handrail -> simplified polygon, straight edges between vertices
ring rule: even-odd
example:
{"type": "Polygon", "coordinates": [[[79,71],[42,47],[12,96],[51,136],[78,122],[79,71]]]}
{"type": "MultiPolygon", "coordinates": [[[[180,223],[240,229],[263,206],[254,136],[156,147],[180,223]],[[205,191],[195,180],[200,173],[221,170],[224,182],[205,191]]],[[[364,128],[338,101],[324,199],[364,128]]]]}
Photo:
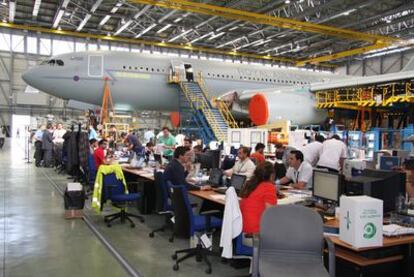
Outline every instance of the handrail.
{"type": "Polygon", "coordinates": [[[221,140],[225,140],[225,135],[223,131],[219,128],[218,129],[219,124],[214,117],[210,109],[210,107],[207,101],[204,97],[196,97],[190,93],[185,85],[181,82],[180,81],[180,86],[191,106],[191,108],[196,109],[200,109],[203,113],[205,115],[206,119],[214,133],[217,139],[221,140]]]}
{"type": "MultiPolygon", "coordinates": [[[[225,103],[219,100],[215,99],[215,103],[217,104],[218,102],[218,109],[220,113],[226,121],[228,125],[232,128],[238,128],[238,125],[231,112],[225,103]]],[[[202,72],[198,72],[197,77],[197,82],[199,85],[201,90],[205,97],[211,101],[213,101],[212,100],[209,95],[205,83],[204,79],[202,76],[202,72]]]]}

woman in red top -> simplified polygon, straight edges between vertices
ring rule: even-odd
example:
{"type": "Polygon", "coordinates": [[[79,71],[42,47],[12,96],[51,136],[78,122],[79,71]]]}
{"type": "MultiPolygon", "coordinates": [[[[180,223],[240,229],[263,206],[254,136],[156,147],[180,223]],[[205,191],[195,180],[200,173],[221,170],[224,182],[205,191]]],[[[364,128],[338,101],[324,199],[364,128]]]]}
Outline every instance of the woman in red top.
{"type": "Polygon", "coordinates": [[[255,234],[260,232],[260,223],[261,217],[265,209],[276,205],[277,203],[276,187],[274,183],[274,174],[275,176],[273,165],[269,162],[264,162],[255,169],[253,177],[245,184],[240,194],[241,198],[240,207],[242,213],[243,225],[243,234],[255,234]]]}

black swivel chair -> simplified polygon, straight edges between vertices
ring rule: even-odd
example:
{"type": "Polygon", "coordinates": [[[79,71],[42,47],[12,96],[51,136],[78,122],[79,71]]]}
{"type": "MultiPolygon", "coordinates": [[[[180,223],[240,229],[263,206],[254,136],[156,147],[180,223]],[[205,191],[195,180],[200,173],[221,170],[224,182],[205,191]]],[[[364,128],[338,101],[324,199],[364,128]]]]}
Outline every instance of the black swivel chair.
{"type": "MultiPolygon", "coordinates": [[[[175,186],[169,185],[172,189],[172,199],[174,210],[175,219],[174,230],[175,234],[183,234],[187,237],[190,237],[196,234],[196,232],[211,232],[215,228],[220,228],[222,223],[221,219],[220,219],[211,215],[221,213],[218,211],[208,211],[204,212],[199,215],[194,215],[188,197],[188,192],[185,186],[175,186]]],[[[196,247],[177,251],[172,255],[172,259],[177,261],[176,262],[173,267],[175,271],[179,269],[179,263],[191,257],[195,256],[198,261],[204,261],[207,265],[206,273],[211,274],[212,270],[210,261],[209,261],[208,256],[219,256],[221,255],[203,247],[200,236],[198,236],[198,242],[196,247]],[[182,253],[186,255],[178,259],[178,254],[182,253]]]]}
{"type": "MultiPolygon", "coordinates": [[[[163,232],[166,228],[171,227],[174,225],[171,219],[174,215],[173,208],[169,200],[169,192],[167,184],[164,179],[164,173],[159,171],[158,172],[154,172],[154,176],[156,203],[157,214],[165,216],[165,221],[164,225],[158,228],[153,230],[149,233],[149,237],[153,238],[155,233],[161,231],[163,232]]],[[[173,231],[168,241],[173,242],[174,238],[174,234],[173,231]]]]}
{"type": "Polygon", "coordinates": [[[121,211],[117,213],[105,216],[104,219],[108,227],[111,227],[111,222],[119,218],[122,224],[126,221],[130,222],[132,228],[136,227],[131,218],[132,217],[138,218],[143,224],[144,220],[143,216],[132,214],[125,211],[128,205],[128,202],[136,202],[141,197],[141,193],[125,193],[125,188],[123,180],[118,180],[115,174],[111,173],[103,176],[103,185],[102,189],[103,191],[102,200],[102,204],[109,200],[111,201],[112,205],[120,209],[121,211]]]}

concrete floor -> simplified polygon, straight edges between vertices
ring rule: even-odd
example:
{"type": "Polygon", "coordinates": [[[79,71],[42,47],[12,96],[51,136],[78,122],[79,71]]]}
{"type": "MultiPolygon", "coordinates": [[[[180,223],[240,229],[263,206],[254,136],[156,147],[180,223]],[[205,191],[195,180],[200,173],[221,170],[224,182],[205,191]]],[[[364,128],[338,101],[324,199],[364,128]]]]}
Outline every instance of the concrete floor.
{"type": "MultiPolygon", "coordinates": [[[[93,234],[82,220],[63,220],[63,199],[50,183],[53,183],[63,189],[68,181],[66,175],[59,175],[52,169],[38,169],[32,164],[26,165],[23,158],[22,144],[13,143],[10,148],[10,141],[0,153],[0,208],[2,215],[0,222],[0,241],[4,241],[4,247],[0,247],[2,270],[1,276],[119,276],[129,276],[97,238],[93,234]]],[[[197,263],[194,258],[183,262],[177,272],[172,270],[173,262],[170,255],[176,250],[189,247],[189,239],[176,239],[173,244],[168,241],[169,231],[157,234],[152,239],[148,237],[148,232],[162,224],[162,218],[154,215],[145,216],[146,222],[141,224],[136,220],[136,226],[133,230],[127,225],[114,224],[111,228],[106,227],[102,216],[89,209],[91,203],[87,202],[84,212],[90,217],[95,226],[141,276],[244,276],[248,275],[248,269],[235,269],[226,264],[221,264],[220,258],[211,258],[213,265],[213,274],[209,275],[204,273],[206,268],[204,263],[197,263]]],[[[128,212],[137,212],[135,208],[128,212]]]]}

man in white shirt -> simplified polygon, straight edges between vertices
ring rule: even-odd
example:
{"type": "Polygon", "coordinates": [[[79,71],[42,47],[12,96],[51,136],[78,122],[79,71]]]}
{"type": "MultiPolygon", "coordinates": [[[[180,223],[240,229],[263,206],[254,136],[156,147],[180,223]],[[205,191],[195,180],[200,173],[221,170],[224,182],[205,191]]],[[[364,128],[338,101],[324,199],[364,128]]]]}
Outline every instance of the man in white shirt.
{"type": "Polygon", "coordinates": [[[276,185],[283,185],[292,182],[295,189],[301,189],[310,188],[312,185],[312,180],[313,168],[308,162],[304,161],[303,152],[296,150],[292,150],[289,154],[288,159],[289,167],[286,173],[286,176],[276,181],[276,185]]]}
{"type": "Polygon", "coordinates": [[[227,170],[223,173],[227,176],[230,177],[234,174],[243,175],[247,177],[247,179],[250,179],[253,174],[256,167],[252,160],[249,158],[250,150],[248,147],[240,147],[238,153],[238,160],[235,164],[232,169],[227,170]]]}
{"type": "Polygon", "coordinates": [[[339,135],[333,135],[331,139],[324,141],[321,154],[317,166],[319,168],[324,168],[330,171],[334,172],[338,172],[342,170],[344,160],[347,158],[347,148],[344,142],[341,141],[339,135]]]}
{"type": "Polygon", "coordinates": [[[320,156],[322,152],[323,143],[324,141],[324,137],[316,133],[315,137],[315,141],[312,142],[308,144],[303,147],[302,152],[304,156],[304,160],[314,167],[316,166],[320,156]]]}
{"type": "Polygon", "coordinates": [[[56,144],[63,144],[64,140],[63,137],[66,132],[66,131],[61,123],[58,123],[57,125],[57,129],[54,130],[53,135],[53,143],[56,144]]]}

